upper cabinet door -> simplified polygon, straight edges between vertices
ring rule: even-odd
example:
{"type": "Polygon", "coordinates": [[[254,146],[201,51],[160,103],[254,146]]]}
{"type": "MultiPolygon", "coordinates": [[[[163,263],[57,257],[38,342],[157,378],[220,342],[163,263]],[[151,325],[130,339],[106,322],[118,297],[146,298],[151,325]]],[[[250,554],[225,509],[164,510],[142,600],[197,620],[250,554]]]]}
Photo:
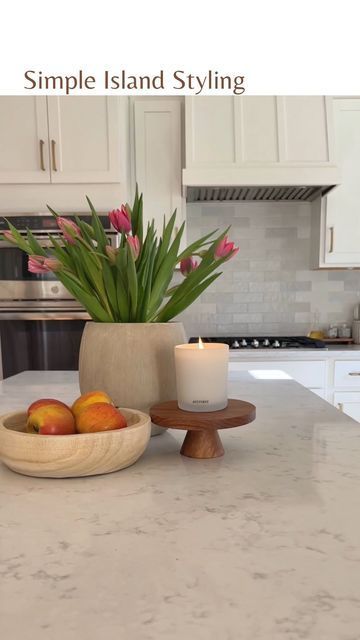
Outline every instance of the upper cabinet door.
{"type": "Polygon", "coordinates": [[[0,183],[50,183],[50,176],[47,115],[47,108],[46,97],[2,96],[0,100],[0,183]]]}
{"type": "Polygon", "coordinates": [[[48,97],[49,135],[51,170],[51,183],[108,183],[121,181],[120,142],[120,123],[119,102],[117,97],[95,96],[88,97],[69,96],[65,97],[48,97]]]}
{"type": "Polygon", "coordinates": [[[340,171],[340,184],[327,197],[312,203],[312,267],[317,268],[360,268],[360,118],[360,98],[336,98],[332,100],[334,124],[335,152],[340,171]]]}
{"type": "MultiPolygon", "coordinates": [[[[133,98],[133,121],[135,144],[135,176],[140,190],[144,195],[144,221],[151,221],[154,217],[158,233],[162,231],[164,216],[168,219],[177,208],[177,223],[179,227],[184,218],[185,202],[182,196],[181,175],[182,162],[181,143],[181,108],[182,102],[179,97],[173,98],[133,98]]],[[[182,246],[186,240],[184,233],[182,246]]]]}
{"type": "Polygon", "coordinates": [[[326,222],[326,234],[325,260],[328,265],[340,264],[360,266],[360,99],[342,99],[334,98],[335,146],[341,173],[341,184],[328,195],[325,202],[326,222]]]}

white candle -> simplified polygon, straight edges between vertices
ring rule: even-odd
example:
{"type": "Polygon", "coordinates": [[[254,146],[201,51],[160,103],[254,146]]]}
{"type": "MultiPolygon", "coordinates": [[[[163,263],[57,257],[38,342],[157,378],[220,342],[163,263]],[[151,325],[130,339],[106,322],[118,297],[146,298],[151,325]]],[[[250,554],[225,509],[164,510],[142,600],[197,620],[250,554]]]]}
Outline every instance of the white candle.
{"type": "Polygon", "coordinates": [[[183,344],[175,347],[175,360],[178,407],[183,410],[197,412],[216,411],[226,408],[228,402],[227,390],[229,348],[227,344],[213,343],[202,343],[200,338],[198,344],[183,344]]]}

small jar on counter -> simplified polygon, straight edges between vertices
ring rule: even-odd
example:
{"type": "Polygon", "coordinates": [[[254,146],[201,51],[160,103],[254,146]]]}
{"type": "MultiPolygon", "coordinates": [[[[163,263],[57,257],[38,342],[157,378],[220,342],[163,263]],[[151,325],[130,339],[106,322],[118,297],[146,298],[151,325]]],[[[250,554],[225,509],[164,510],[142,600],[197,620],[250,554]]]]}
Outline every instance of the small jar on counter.
{"type": "Polygon", "coordinates": [[[336,324],[330,324],[330,325],[327,331],[327,337],[330,338],[337,338],[338,336],[338,328],[336,324]]]}
{"type": "Polygon", "coordinates": [[[351,327],[345,323],[343,323],[339,328],[338,334],[340,338],[351,338],[351,327]]]}

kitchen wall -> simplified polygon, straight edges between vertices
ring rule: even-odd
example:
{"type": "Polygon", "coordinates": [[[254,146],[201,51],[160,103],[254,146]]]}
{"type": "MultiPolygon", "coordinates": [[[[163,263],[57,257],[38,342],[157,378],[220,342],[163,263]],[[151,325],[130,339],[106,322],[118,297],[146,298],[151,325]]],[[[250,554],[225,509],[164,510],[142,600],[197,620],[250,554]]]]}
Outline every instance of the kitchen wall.
{"type": "Polygon", "coordinates": [[[198,203],[187,206],[188,234],[188,243],[212,229],[222,229],[231,224],[230,237],[240,248],[238,255],[223,267],[223,275],[181,316],[188,335],[239,335],[274,334],[306,335],[311,328],[325,328],[331,323],[351,322],[353,307],[360,299],[360,272],[348,270],[320,271],[310,270],[310,230],[311,208],[309,203],[254,203],[218,204],[198,203]]]}

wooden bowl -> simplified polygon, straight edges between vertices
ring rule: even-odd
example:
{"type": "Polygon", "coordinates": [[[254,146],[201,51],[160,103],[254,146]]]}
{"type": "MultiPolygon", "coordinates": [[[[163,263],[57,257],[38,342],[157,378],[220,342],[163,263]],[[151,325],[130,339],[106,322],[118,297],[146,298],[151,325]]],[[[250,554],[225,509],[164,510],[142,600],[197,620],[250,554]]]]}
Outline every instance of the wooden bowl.
{"type": "Polygon", "coordinates": [[[128,423],[126,428],[102,432],[66,435],[39,435],[25,432],[27,416],[25,412],[12,412],[0,417],[0,458],[4,464],[14,471],[29,476],[61,478],[87,476],[114,472],[129,466],[136,462],[145,450],[150,439],[151,423],[149,416],[136,410],[128,409],[121,409],[128,423]]]}

